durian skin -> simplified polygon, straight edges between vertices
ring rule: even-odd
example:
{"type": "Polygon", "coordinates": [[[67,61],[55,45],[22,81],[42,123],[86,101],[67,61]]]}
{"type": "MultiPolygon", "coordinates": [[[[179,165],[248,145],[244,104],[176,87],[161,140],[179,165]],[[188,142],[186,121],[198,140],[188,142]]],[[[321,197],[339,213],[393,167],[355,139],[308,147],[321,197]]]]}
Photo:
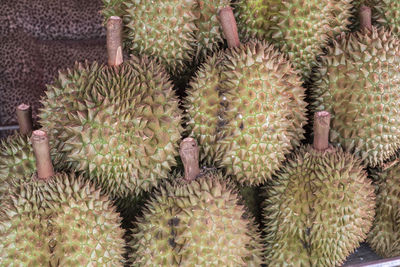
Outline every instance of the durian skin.
{"type": "MultiPolygon", "coordinates": [[[[123,266],[124,260],[123,256],[124,250],[123,230],[119,227],[121,219],[109,199],[105,196],[100,194],[100,190],[85,181],[80,177],[63,173],[57,173],[48,183],[34,180],[28,182],[19,180],[13,182],[6,202],[2,208],[5,215],[0,222],[0,236],[2,241],[0,245],[0,265],[5,266],[12,264],[16,266],[91,266],[95,265],[108,266],[123,266]]],[[[31,179],[35,179],[34,175],[31,179]]]]}
{"type": "Polygon", "coordinates": [[[265,188],[266,196],[264,211],[265,229],[265,240],[266,246],[265,255],[268,266],[340,266],[349,254],[351,254],[366,237],[374,218],[375,198],[374,189],[364,170],[360,160],[340,149],[331,148],[324,152],[317,152],[310,146],[302,146],[288,161],[288,162],[277,175],[265,188]]]}
{"type": "Polygon", "coordinates": [[[218,174],[214,173],[209,173],[189,183],[181,182],[170,182],[163,185],[146,205],[143,217],[139,218],[134,229],[133,238],[130,244],[133,249],[130,259],[134,266],[259,266],[263,263],[261,240],[253,223],[250,219],[244,218],[245,211],[243,206],[237,205],[238,196],[235,190],[218,174]]]}
{"type": "Polygon", "coordinates": [[[374,23],[378,26],[382,26],[388,29],[390,28],[394,34],[398,37],[400,37],[400,20],[399,16],[400,8],[400,2],[396,0],[355,0],[353,3],[357,10],[361,5],[365,5],[371,7],[372,19],[374,23]]]}
{"type": "Polygon", "coordinates": [[[132,43],[132,52],[136,55],[146,55],[157,59],[166,68],[169,73],[174,74],[182,72],[186,67],[188,62],[192,59],[195,53],[195,48],[191,45],[196,42],[193,35],[196,27],[194,22],[197,18],[193,12],[196,2],[195,0],[176,1],[174,0],[155,0],[153,1],[143,0],[137,1],[128,1],[123,4],[126,13],[124,19],[129,32],[127,36],[132,43]]]}
{"type": "Polygon", "coordinates": [[[236,15],[240,36],[242,40],[247,40],[250,38],[256,38],[260,40],[266,40],[272,43],[284,53],[288,55],[296,69],[300,71],[305,79],[309,77],[313,68],[316,64],[316,56],[322,53],[322,49],[329,38],[343,31],[347,30],[347,26],[351,15],[351,0],[276,0],[240,0],[237,4],[236,15]]]}
{"type": "Polygon", "coordinates": [[[59,150],[65,154],[67,159],[75,168],[86,176],[102,186],[105,192],[114,197],[122,198],[139,194],[143,191],[148,191],[162,179],[167,177],[171,167],[176,164],[175,157],[178,153],[177,147],[182,129],[180,124],[181,112],[178,107],[178,102],[167,75],[162,67],[145,57],[141,58],[133,57],[116,68],[97,64],[79,63],[74,68],[60,73],[54,84],[48,87],[46,97],[42,99],[43,107],[39,115],[41,123],[47,130],[52,139],[60,140],[59,150]]]}
{"type": "Polygon", "coordinates": [[[371,176],[376,182],[376,215],[374,224],[368,236],[368,242],[371,247],[376,253],[385,258],[395,257],[400,255],[400,247],[399,243],[400,239],[400,219],[399,215],[400,197],[400,189],[399,185],[400,171],[400,166],[398,164],[386,170],[380,169],[376,169],[372,171],[371,176]]]}
{"type": "Polygon", "coordinates": [[[383,28],[377,29],[373,27],[372,33],[364,32],[349,34],[343,34],[340,39],[333,42],[333,46],[328,48],[327,54],[321,57],[321,64],[318,71],[314,74],[311,95],[313,101],[312,108],[313,112],[325,110],[331,113],[332,117],[330,141],[341,146],[347,151],[353,153],[363,159],[365,163],[372,167],[379,166],[391,157],[400,146],[400,118],[398,109],[400,102],[400,76],[398,69],[400,62],[400,41],[383,28]]]}
{"type": "MultiPolygon", "coordinates": [[[[31,143],[28,136],[16,133],[0,141],[0,204],[3,198],[9,190],[9,182],[12,180],[20,180],[24,181],[36,172],[36,159],[35,159],[31,143]]],[[[51,156],[56,171],[69,169],[71,167],[66,163],[64,161],[63,155],[56,151],[54,142],[52,140],[50,145],[51,149],[51,156]]]]}
{"type": "Polygon", "coordinates": [[[145,54],[158,59],[167,69],[173,76],[179,76],[189,68],[192,61],[196,64],[203,61],[208,55],[216,51],[224,43],[222,30],[218,18],[218,10],[223,7],[231,5],[229,0],[207,0],[163,1],[159,0],[151,2],[144,0],[139,1],[129,0],[125,1],[117,0],[103,0],[104,7],[102,12],[106,20],[113,15],[122,16],[126,25],[124,30],[124,34],[129,41],[127,45],[131,48],[132,52],[137,55],[145,54]]]}
{"type": "Polygon", "coordinates": [[[185,102],[185,107],[187,111],[187,129],[190,135],[197,140],[201,148],[200,157],[205,165],[212,165],[225,168],[228,175],[232,175],[239,183],[249,185],[258,185],[271,178],[274,173],[279,169],[287,154],[298,145],[304,134],[303,126],[306,122],[306,104],[304,100],[304,90],[301,86],[301,79],[288,61],[270,45],[264,42],[252,41],[237,48],[230,49],[208,58],[191,82],[185,102]]]}

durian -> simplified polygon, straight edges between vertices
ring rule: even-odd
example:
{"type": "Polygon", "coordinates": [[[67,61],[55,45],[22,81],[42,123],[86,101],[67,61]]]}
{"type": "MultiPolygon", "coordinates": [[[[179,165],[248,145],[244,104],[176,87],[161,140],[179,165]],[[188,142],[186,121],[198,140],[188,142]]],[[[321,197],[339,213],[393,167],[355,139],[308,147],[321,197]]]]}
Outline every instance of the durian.
{"type": "Polygon", "coordinates": [[[157,0],[153,1],[141,0],[137,1],[133,0],[122,1],[116,0],[103,0],[104,6],[103,14],[107,17],[118,14],[123,15],[126,26],[126,37],[131,43],[131,49],[134,55],[146,55],[150,57],[155,58],[165,67],[170,74],[176,76],[184,72],[188,67],[192,61],[199,62],[208,54],[216,50],[223,43],[222,32],[217,17],[217,10],[222,7],[229,6],[230,0],[187,0],[183,1],[167,0],[157,0]]]}
{"type": "Polygon", "coordinates": [[[238,204],[238,195],[232,186],[218,172],[201,172],[198,163],[198,149],[195,139],[187,138],[182,141],[180,153],[185,166],[185,176],[182,178],[178,176],[171,182],[166,183],[158,189],[146,206],[143,217],[139,218],[132,237],[131,246],[133,250],[130,258],[134,266],[260,266],[263,261],[261,256],[262,246],[255,226],[250,219],[246,219],[244,207],[238,204]]]}
{"type": "Polygon", "coordinates": [[[353,153],[357,156],[361,157],[364,162],[372,167],[380,165],[386,160],[393,156],[396,151],[400,146],[400,118],[399,114],[400,94],[400,75],[398,68],[400,61],[400,41],[384,28],[379,29],[371,27],[370,10],[365,6],[362,13],[368,17],[362,16],[364,28],[361,32],[342,35],[333,42],[333,46],[327,48],[327,54],[321,57],[321,64],[314,76],[311,94],[313,99],[312,110],[317,111],[326,110],[332,113],[332,122],[330,139],[332,143],[339,145],[346,151],[353,153]]]}
{"type": "Polygon", "coordinates": [[[121,41],[121,19],[113,16],[108,23],[108,35],[109,67],[96,63],[78,63],[74,68],[60,73],[54,84],[50,85],[42,101],[43,107],[39,115],[42,126],[47,129],[52,138],[60,141],[59,150],[64,153],[73,167],[98,184],[113,197],[123,198],[139,194],[143,191],[148,191],[162,179],[167,177],[171,167],[175,165],[175,157],[178,153],[177,143],[181,133],[181,112],[178,107],[178,101],[174,93],[169,77],[161,66],[145,57],[133,57],[123,63],[121,41]]]}
{"type": "Polygon", "coordinates": [[[393,161],[394,164],[387,164],[390,165],[378,169],[372,170],[372,177],[376,183],[376,214],[374,224],[368,236],[368,243],[375,252],[385,258],[400,256],[400,219],[399,215],[400,199],[400,189],[399,187],[400,171],[399,159],[393,161]]]}
{"type": "Polygon", "coordinates": [[[400,20],[399,16],[400,8],[400,2],[396,0],[356,0],[352,2],[354,6],[359,9],[362,5],[366,5],[371,7],[372,11],[372,18],[373,22],[380,26],[382,26],[388,29],[390,28],[393,34],[400,38],[400,20]]]}
{"type": "Polygon", "coordinates": [[[317,112],[315,116],[314,139],[314,145],[303,146],[289,158],[287,163],[277,175],[264,189],[266,193],[264,212],[266,249],[265,255],[268,266],[340,266],[349,254],[353,252],[366,237],[374,218],[375,196],[373,187],[364,170],[360,160],[339,148],[334,148],[328,144],[329,124],[329,112],[317,112]]]}
{"type": "Polygon", "coordinates": [[[306,122],[306,104],[303,99],[305,90],[301,85],[301,79],[286,58],[266,42],[251,41],[243,45],[239,44],[235,22],[231,11],[229,7],[221,10],[220,14],[226,30],[225,35],[228,39],[228,44],[233,47],[209,57],[196,74],[187,91],[188,95],[184,102],[187,113],[187,132],[199,142],[201,149],[200,157],[204,165],[226,168],[227,174],[232,175],[240,184],[257,185],[266,181],[279,169],[287,154],[295,147],[299,145],[304,133],[303,127],[306,122]]]}
{"type": "MultiPolygon", "coordinates": [[[[36,161],[29,139],[32,129],[31,106],[24,104],[22,104],[17,107],[17,116],[19,124],[19,131],[10,136],[0,141],[0,206],[3,198],[9,190],[9,181],[14,180],[25,180],[28,176],[34,174],[36,161]]],[[[65,163],[62,155],[56,151],[54,141],[50,140],[51,156],[54,166],[57,171],[64,169],[68,169],[68,164],[65,163]]]]}
{"type": "Polygon", "coordinates": [[[273,43],[276,47],[289,56],[296,69],[300,70],[304,78],[308,78],[310,76],[312,69],[316,64],[317,56],[322,53],[322,48],[326,45],[329,38],[347,29],[351,15],[351,0],[253,0],[239,0],[237,4],[236,14],[240,35],[242,39],[255,38],[273,43]]]}
{"type": "Polygon", "coordinates": [[[33,132],[31,139],[36,160],[37,173],[25,172],[25,179],[8,180],[10,190],[1,206],[0,227],[0,266],[123,266],[124,261],[123,257],[124,249],[123,231],[120,227],[120,218],[108,197],[100,194],[100,190],[72,174],[60,173],[54,173],[50,158],[50,150],[47,136],[45,132],[39,130],[33,132]]]}

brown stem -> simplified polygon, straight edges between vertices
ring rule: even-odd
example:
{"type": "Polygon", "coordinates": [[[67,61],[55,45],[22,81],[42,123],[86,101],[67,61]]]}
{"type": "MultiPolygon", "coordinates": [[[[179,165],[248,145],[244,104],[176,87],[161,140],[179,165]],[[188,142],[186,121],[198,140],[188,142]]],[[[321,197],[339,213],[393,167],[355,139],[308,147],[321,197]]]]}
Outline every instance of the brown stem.
{"type": "Polygon", "coordinates": [[[199,162],[199,148],[195,139],[191,138],[186,138],[181,142],[180,149],[180,154],[182,161],[184,165],[185,175],[184,179],[187,181],[191,181],[195,179],[200,173],[199,162]]]}
{"type": "Polygon", "coordinates": [[[33,127],[32,118],[32,110],[30,106],[25,104],[20,104],[17,108],[16,110],[17,118],[19,126],[19,130],[21,134],[27,135],[31,132],[33,127]]]}
{"type": "Polygon", "coordinates": [[[364,5],[363,4],[360,8],[359,12],[360,24],[360,28],[363,30],[367,29],[370,31],[372,31],[371,14],[371,8],[364,5]]]}
{"type": "Polygon", "coordinates": [[[123,26],[121,18],[116,16],[111,16],[107,22],[106,28],[107,30],[106,35],[107,33],[107,45],[108,61],[108,65],[111,66],[117,66],[123,63],[122,44],[122,30],[123,26]]]}
{"type": "Polygon", "coordinates": [[[240,43],[236,21],[234,16],[232,8],[228,6],[229,7],[224,7],[219,10],[219,19],[229,48],[233,47],[237,47],[240,46],[240,43]]]}
{"type": "Polygon", "coordinates": [[[316,112],[314,116],[314,140],[313,145],[314,149],[321,151],[325,151],[329,146],[329,138],[330,120],[331,116],[329,112],[325,111],[319,111],[321,112],[316,112]]]}
{"type": "Polygon", "coordinates": [[[52,164],[50,154],[49,139],[45,131],[39,130],[35,130],[37,131],[33,131],[31,138],[32,145],[36,160],[36,163],[38,179],[46,181],[54,175],[53,165],[52,164]]]}

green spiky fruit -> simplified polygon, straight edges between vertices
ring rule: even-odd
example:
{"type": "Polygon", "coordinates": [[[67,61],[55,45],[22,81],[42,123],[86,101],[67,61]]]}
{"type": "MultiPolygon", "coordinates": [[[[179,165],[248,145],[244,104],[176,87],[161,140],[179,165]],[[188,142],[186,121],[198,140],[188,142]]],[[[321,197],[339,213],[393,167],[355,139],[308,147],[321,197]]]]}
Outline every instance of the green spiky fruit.
{"type": "Polygon", "coordinates": [[[266,260],[269,266],[281,266],[285,264],[293,266],[340,266],[349,254],[353,252],[366,237],[374,218],[374,209],[375,203],[374,189],[363,168],[360,160],[348,153],[331,148],[324,152],[318,152],[310,146],[306,146],[297,151],[278,175],[265,189],[267,196],[264,210],[266,251],[265,252],[266,260]]]}
{"type": "Polygon", "coordinates": [[[211,52],[215,52],[219,46],[219,44],[223,43],[223,34],[218,17],[218,12],[220,8],[226,7],[230,5],[230,0],[198,0],[194,10],[194,14],[199,18],[195,20],[196,29],[195,34],[196,42],[194,45],[196,49],[196,58],[198,62],[204,60],[211,52]]]}
{"type": "Polygon", "coordinates": [[[326,45],[328,38],[342,31],[346,30],[349,23],[351,4],[351,0],[286,0],[282,1],[274,0],[239,0],[236,12],[239,32],[242,39],[255,38],[269,41],[290,57],[296,69],[300,70],[304,77],[308,77],[311,73],[312,68],[315,64],[317,56],[322,53],[322,47],[326,45]]]}
{"type": "Polygon", "coordinates": [[[12,186],[13,190],[9,194],[6,203],[1,205],[5,216],[0,219],[0,236],[2,241],[0,245],[0,266],[118,266],[123,266],[124,261],[123,257],[124,249],[123,230],[119,227],[121,219],[110,201],[91,185],[83,181],[81,177],[60,173],[52,177],[51,181],[47,182],[39,181],[15,181],[12,186]]]}
{"type": "Polygon", "coordinates": [[[217,17],[219,8],[230,5],[230,0],[187,0],[183,1],[167,0],[159,0],[153,1],[141,0],[137,1],[133,0],[124,1],[116,0],[103,0],[104,6],[103,14],[107,18],[112,15],[123,15],[127,27],[126,36],[131,42],[131,49],[135,55],[147,55],[157,59],[162,64],[166,67],[167,71],[173,75],[178,75],[183,72],[190,65],[192,61],[199,62],[208,54],[215,51],[223,41],[221,28],[217,17]]]}
{"type": "Polygon", "coordinates": [[[161,67],[145,57],[139,58],[134,57],[117,67],[109,67],[95,63],[91,64],[77,64],[74,68],[60,73],[58,78],[53,85],[49,86],[45,97],[42,101],[43,107],[39,115],[41,123],[47,130],[51,139],[60,140],[59,150],[63,152],[74,167],[101,185],[104,191],[114,196],[123,198],[133,194],[138,194],[142,191],[148,191],[162,179],[167,177],[171,167],[176,164],[175,157],[178,153],[177,146],[180,139],[181,127],[180,123],[181,113],[178,107],[178,101],[174,93],[169,77],[161,67]]]}
{"type": "Polygon", "coordinates": [[[245,218],[243,206],[238,205],[238,195],[229,184],[222,179],[221,175],[214,173],[208,173],[201,177],[188,183],[167,183],[159,189],[146,206],[143,217],[138,219],[131,244],[133,251],[130,257],[135,266],[259,266],[262,262],[261,253],[262,249],[257,231],[251,220],[245,218]]]}
{"type": "Polygon", "coordinates": [[[400,146],[400,118],[398,109],[400,104],[400,75],[398,71],[400,50],[400,41],[390,33],[382,29],[373,28],[372,32],[366,32],[350,34],[344,34],[329,47],[326,55],[321,58],[321,66],[313,78],[312,97],[314,101],[312,109],[316,111],[326,110],[332,114],[331,134],[330,138],[332,143],[339,144],[347,151],[355,154],[363,159],[365,163],[373,167],[381,164],[392,156],[400,146]]]}
{"type": "MultiPolygon", "coordinates": [[[[0,141],[0,204],[2,197],[9,191],[9,180],[26,180],[27,174],[32,175],[36,172],[36,161],[30,141],[28,136],[27,136],[16,133],[14,135],[10,136],[5,139],[0,141]]],[[[57,171],[69,168],[68,164],[65,163],[62,155],[56,151],[54,144],[51,144],[51,157],[57,171]]]]}
{"type": "Polygon", "coordinates": [[[372,18],[373,22],[380,26],[383,26],[387,28],[391,28],[392,32],[398,37],[400,37],[400,20],[399,16],[400,8],[400,2],[396,0],[355,0],[353,4],[356,8],[357,11],[361,5],[365,5],[371,7],[372,18]]]}
{"type": "Polygon", "coordinates": [[[400,168],[399,164],[397,164],[385,170],[381,169],[373,171],[372,176],[376,182],[376,215],[374,223],[368,237],[368,242],[373,250],[383,257],[387,258],[392,257],[400,256],[400,210],[400,189],[399,185],[400,173],[400,168]]]}
{"type": "Polygon", "coordinates": [[[301,86],[301,80],[288,61],[270,45],[263,42],[250,42],[237,48],[230,49],[208,58],[191,82],[185,104],[188,116],[187,129],[192,137],[198,140],[201,149],[200,156],[205,165],[214,165],[226,168],[227,174],[232,175],[240,184],[257,185],[266,181],[278,170],[285,159],[285,155],[298,145],[303,136],[304,131],[302,128],[306,122],[306,104],[304,100],[304,90],[301,86]]]}

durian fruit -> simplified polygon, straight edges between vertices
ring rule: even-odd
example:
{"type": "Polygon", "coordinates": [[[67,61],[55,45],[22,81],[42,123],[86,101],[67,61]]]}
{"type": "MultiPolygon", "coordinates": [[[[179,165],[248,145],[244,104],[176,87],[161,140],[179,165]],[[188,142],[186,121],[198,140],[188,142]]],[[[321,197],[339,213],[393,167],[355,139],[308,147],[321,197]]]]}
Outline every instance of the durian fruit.
{"type": "Polygon", "coordinates": [[[400,76],[398,69],[400,62],[400,41],[384,28],[378,29],[371,26],[370,9],[364,6],[362,10],[362,20],[363,30],[360,32],[342,35],[333,42],[333,46],[328,48],[327,54],[321,57],[321,64],[313,79],[311,94],[313,99],[312,110],[317,111],[326,110],[331,112],[333,119],[330,139],[332,143],[339,144],[343,149],[361,157],[364,162],[372,167],[377,166],[392,157],[400,145],[400,118],[398,109],[400,102],[400,76]]]}
{"type": "Polygon", "coordinates": [[[148,191],[162,179],[167,177],[171,167],[176,164],[175,157],[178,153],[177,143],[181,134],[181,112],[168,75],[161,66],[145,57],[133,57],[124,63],[122,57],[121,34],[122,23],[119,17],[112,17],[107,26],[109,61],[109,67],[96,63],[78,63],[74,68],[61,72],[55,82],[49,86],[45,96],[42,100],[43,107],[39,115],[40,122],[52,138],[60,141],[59,150],[64,153],[75,169],[102,186],[104,191],[113,197],[124,198],[136,195],[143,191],[148,191]]]}
{"type": "Polygon", "coordinates": [[[49,139],[44,131],[38,130],[33,132],[31,140],[36,159],[37,173],[25,172],[25,179],[17,179],[8,181],[10,185],[6,200],[1,206],[0,227],[0,266],[123,266],[124,262],[123,256],[125,243],[122,237],[124,232],[120,227],[121,219],[107,196],[100,194],[100,189],[95,188],[92,184],[83,181],[82,177],[77,177],[73,174],[59,173],[54,173],[50,158],[49,139]]]}
{"type": "MultiPolygon", "coordinates": [[[[17,119],[19,123],[19,132],[16,132],[12,135],[0,141],[0,206],[9,189],[9,185],[8,181],[12,180],[21,180],[25,181],[27,174],[33,174],[36,170],[35,166],[36,160],[29,139],[33,127],[32,122],[32,110],[30,106],[25,104],[21,104],[16,108],[17,119]]],[[[50,154],[56,170],[59,171],[63,169],[67,169],[70,167],[64,161],[62,154],[57,152],[55,143],[52,139],[50,143],[51,150],[50,154]]]]}
{"type": "Polygon", "coordinates": [[[245,40],[252,38],[264,39],[272,43],[284,53],[289,56],[296,69],[300,70],[304,78],[308,78],[312,70],[316,63],[316,57],[322,53],[322,48],[326,45],[329,38],[347,29],[351,15],[351,0],[267,0],[239,0],[237,4],[236,15],[241,38],[245,40]]]}
{"type": "Polygon", "coordinates": [[[180,154],[185,167],[185,177],[175,177],[173,181],[164,183],[151,198],[143,212],[143,217],[139,218],[133,233],[132,240],[130,244],[133,250],[130,259],[134,266],[259,266],[263,263],[262,256],[262,246],[254,223],[246,216],[244,207],[238,204],[239,199],[236,190],[217,172],[203,172],[199,169],[198,158],[199,149],[194,139],[186,138],[181,143],[180,154]]]}
{"type": "Polygon", "coordinates": [[[380,26],[387,28],[391,28],[392,33],[399,37],[400,35],[400,20],[399,15],[400,9],[400,2],[396,0],[353,0],[353,4],[356,8],[360,8],[363,4],[371,7],[372,11],[372,18],[373,22],[380,26]]]}
{"type": "Polygon", "coordinates": [[[131,49],[134,55],[147,55],[158,60],[167,70],[171,75],[176,76],[184,72],[188,68],[192,61],[199,62],[208,54],[216,50],[223,42],[221,29],[217,17],[217,10],[222,7],[229,6],[230,0],[187,0],[183,1],[167,0],[157,0],[153,1],[141,0],[128,0],[124,1],[116,0],[103,0],[104,6],[103,14],[107,18],[111,15],[119,15],[124,16],[124,21],[126,24],[126,37],[131,43],[131,49]]]}
{"type": "Polygon", "coordinates": [[[399,186],[400,170],[399,160],[395,159],[392,163],[380,168],[372,170],[371,176],[376,181],[376,214],[374,224],[368,236],[368,243],[375,252],[381,256],[386,258],[400,256],[400,208],[400,190],[399,186]]]}
{"type": "Polygon", "coordinates": [[[303,146],[289,159],[287,163],[272,181],[265,187],[266,197],[264,211],[266,251],[265,255],[268,266],[340,266],[349,254],[353,252],[366,237],[373,223],[375,202],[374,189],[359,159],[341,149],[330,146],[328,142],[330,113],[323,111],[315,114],[314,131],[314,145],[303,146]]]}
{"type": "Polygon", "coordinates": [[[287,154],[295,147],[299,145],[304,133],[303,127],[306,122],[306,104],[304,100],[305,89],[301,85],[301,79],[286,58],[266,42],[251,41],[241,46],[237,34],[237,29],[231,8],[227,7],[220,11],[221,20],[228,43],[231,48],[209,57],[196,74],[187,91],[188,95],[184,102],[187,113],[187,130],[190,136],[194,138],[199,142],[201,149],[201,159],[205,166],[226,167],[227,174],[233,176],[240,184],[257,185],[266,181],[279,169],[287,154]]]}

